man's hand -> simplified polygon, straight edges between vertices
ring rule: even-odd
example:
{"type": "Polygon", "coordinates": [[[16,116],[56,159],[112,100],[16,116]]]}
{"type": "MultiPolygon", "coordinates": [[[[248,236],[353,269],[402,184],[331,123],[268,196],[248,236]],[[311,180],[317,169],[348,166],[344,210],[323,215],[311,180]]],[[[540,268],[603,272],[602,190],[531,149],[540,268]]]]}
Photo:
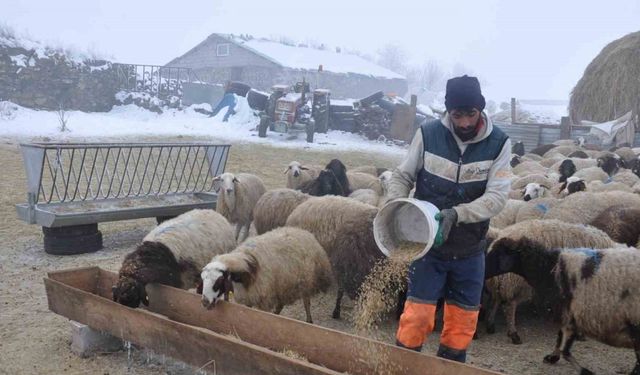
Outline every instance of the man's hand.
{"type": "Polygon", "coordinates": [[[450,232],[453,225],[457,224],[458,217],[457,212],[453,209],[444,209],[435,215],[435,219],[439,221],[439,227],[434,242],[434,247],[438,247],[445,243],[448,237],[450,232]]]}

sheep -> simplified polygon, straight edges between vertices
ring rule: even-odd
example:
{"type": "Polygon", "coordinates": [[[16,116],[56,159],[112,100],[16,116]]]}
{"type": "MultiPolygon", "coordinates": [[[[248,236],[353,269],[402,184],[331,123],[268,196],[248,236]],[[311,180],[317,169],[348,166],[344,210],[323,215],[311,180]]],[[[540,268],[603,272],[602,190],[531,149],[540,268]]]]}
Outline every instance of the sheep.
{"type": "Polygon", "coordinates": [[[521,141],[517,141],[512,145],[512,149],[511,152],[519,156],[523,156],[525,153],[525,147],[523,142],[521,141]]]}
{"type": "Polygon", "coordinates": [[[557,147],[559,147],[553,144],[544,144],[546,145],[541,145],[537,147],[530,151],[531,154],[535,154],[541,156],[541,157],[550,150],[557,147]]]}
{"type": "Polygon", "coordinates": [[[523,160],[538,161],[538,162],[544,159],[541,156],[537,154],[529,153],[524,154],[522,157],[523,160]]]}
{"type": "Polygon", "coordinates": [[[513,153],[510,162],[510,166],[513,168],[522,162],[522,158],[518,155],[514,154],[513,153]]]}
{"type": "Polygon", "coordinates": [[[342,196],[349,196],[349,191],[344,189],[344,185],[340,182],[332,170],[325,170],[320,171],[319,175],[316,179],[306,182],[300,186],[300,191],[313,196],[335,195],[342,196]]]}
{"type": "Polygon", "coordinates": [[[556,196],[556,197],[560,198],[564,198],[568,195],[581,191],[586,191],[587,187],[586,186],[586,182],[582,179],[575,176],[571,176],[564,182],[557,185],[552,188],[552,190],[556,196]]]}
{"type": "Polygon", "coordinates": [[[565,181],[575,173],[577,169],[575,163],[570,159],[564,159],[557,168],[552,168],[559,171],[560,175],[559,182],[563,182],[565,181]]]}
{"type": "Polygon", "coordinates": [[[631,166],[629,169],[636,175],[639,177],[640,177],[640,155],[631,166]]]}
{"type": "Polygon", "coordinates": [[[621,166],[622,166],[622,162],[619,155],[609,152],[602,152],[597,159],[597,166],[599,167],[609,175],[607,176],[612,176],[617,173],[621,166]]]}
{"type": "Polygon", "coordinates": [[[289,215],[296,207],[311,197],[309,195],[295,190],[282,188],[268,191],[259,199],[254,208],[253,221],[257,234],[260,235],[276,228],[284,226],[289,215]]]}
{"type": "Polygon", "coordinates": [[[216,256],[203,269],[201,275],[203,283],[202,305],[208,309],[212,309],[219,298],[229,291],[231,283],[235,302],[279,314],[283,307],[302,299],[304,304],[307,322],[312,323],[310,308],[310,298],[316,294],[326,292],[332,284],[332,270],[327,255],[313,235],[307,231],[296,228],[285,227],[275,229],[269,232],[249,239],[229,253],[216,256]]]}
{"type": "Polygon", "coordinates": [[[639,182],[640,182],[640,176],[637,175],[633,172],[629,170],[624,170],[619,172],[612,176],[612,178],[611,178],[613,182],[619,182],[624,184],[630,187],[632,187],[639,182]]]}
{"type": "Polygon", "coordinates": [[[375,207],[343,197],[328,196],[309,199],[294,210],[287,221],[287,226],[294,226],[310,231],[318,240],[328,254],[337,281],[338,289],[336,303],[332,316],[335,320],[340,318],[340,310],[342,297],[346,293],[349,298],[355,300],[359,289],[365,278],[370,272],[376,262],[384,257],[376,244],[373,233],[373,221],[378,211],[375,207]]]}
{"type": "Polygon", "coordinates": [[[260,178],[252,174],[242,173],[235,175],[231,173],[225,173],[213,179],[219,193],[216,205],[216,211],[224,216],[231,223],[236,225],[236,239],[240,239],[240,232],[245,228],[243,240],[249,235],[249,228],[253,218],[253,210],[258,200],[266,191],[264,184],[260,178]]]}
{"type": "Polygon", "coordinates": [[[569,146],[565,145],[563,146],[559,146],[552,149],[543,155],[544,159],[550,156],[555,153],[564,155],[566,157],[573,152],[580,150],[577,146],[573,145],[569,146]]]}
{"type": "Polygon", "coordinates": [[[341,186],[341,187],[344,192],[343,196],[348,196],[351,192],[353,188],[350,186],[350,182],[347,176],[347,170],[345,165],[338,159],[333,159],[325,166],[325,170],[332,171],[335,176],[337,181],[341,186]]]}
{"type": "Polygon", "coordinates": [[[586,190],[587,191],[595,193],[604,192],[618,191],[622,191],[630,193],[634,193],[633,188],[625,184],[618,182],[612,182],[604,183],[600,181],[592,181],[587,185],[586,190]]]}
{"type": "Polygon", "coordinates": [[[546,197],[550,194],[549,191],[549,187],[538,183],[530,183],[524,188],[523,201],[529,201],[533,199],[539,198],[546,197]]]}
{"type": "Polygon", "coordinates": [[[617,192],[590,193],[588,192],[579,192],[568,196],[561,202],[552,208],[545,214],[544,219],[556,219],[568,223],[578,223],[585,224],[590,222],[601,213],[609,207],[617,205],[623,205],[630,208],[640,208],[640,197],[635,193],[617,192]]]}
{"type": "Polygon", "coordinates": [[[547,175],[541,174],[531,174],[526,176],[518,178],[512,181],[511,185],[511,189],[515,190],[524,188],[530,183],[536,183],[547,186],[551,186],[553,184],[553,180],[547,177],[547,175]]]}
{"type": "Polygon", "coordinates": [[[550,168],[552,167],[559,162],[560,162],[566,159],[567,157],[561,154],[553,154],[552,156],[546,157],[540,161],[539,160],[540,165],[541,165],[546,168],[550,168]]]}
{"type": "Polygon", "coordinates": [[[515,223],[517,213],[520,208],[527,203],[520,200],[508,199],[502,211],[490,219],[490,226],[496,229],[501,229],[511,225],[515,223]]]}
{"type": "Polygon", "coordinates": [[[628,246],[635,246],[640,240],[640,208],[627,208],[623,206],[612,206],[605,210],[588,224],[591,225],[607,233],[613,241],[626,244],[628,246]]]}
{"type": "Polygon", "coordinates": [[[579,144],[576,140],[568,139],[560,139],[562,140],[557,140],[552,143],[553,144],[557,146],[566,147],[570,147],[568,146],[574,147],[579,144]]]}
{"type": "Polygon", "coordinates": [[[213,210],[203,209],[194,209],[162,223],[145,236],[142,243],[132,252],[126,255],[119,272],[118,281],[112,289],[114,301],[133,308],[139,307],[140,302],[147,306],[149,302],[144,286],[149,283],[159,283],[185,289],[199,287],[200,279],[199,275],[200,271],[214,255],[229,252],[236,246],[236,241],[232,227],[225,218],[213,210]]]}
{"type": "Polygon", "coordinates": [[[287,177],[286,187],[290,189],[297,189],[304,183],[311,180],[315,179],[319,174],[320,170],[317,168],[304,166],[300,163],[296,161],[292,161],[284,171],[284,173],[287,177]]]}
{"type": "Polygon", "coordinates": [[[514,175],[523,176],[530,174],[544,174],[547,172],[547,168],[542,166],[540,163],[531,161],[524,161],[519,164],[512,169],[512,172],[514,175]]]}
{"type": "Polygon", "coordinates": [[[505,238],[496,240],[493,244],[493,250],[487,257],[486,276],[497,275],[507,272],[513,272],[525,278],[537,293],[546,295],[558,303],[561,324],[554,352],[544,357],[544,362],[552,364],[557,362],[561,356],[572,364],[582,374],[594,374],[580,365],[571,354],[571,347],[578,333],[582,334],[612,346],[634,348],[636,355],[636,364],[631,374],[640,374],[640,308],[637,287],[640,283],[640,277],[637,271],[640,267],[640,253],[637,249],[616,247],[596,250],[582,247],[574,249],[560,248],[550,249],[534,239],[526,238],[519,239],[505,238]]]}
{"type": "Polygon", "coordinates": [[[572,176],[583,180],[587,183],[593,181],[600,180],[598,181],[604,182],[608,181],[610,177],[605,171],[598,167],[591,167],[587,168],[577,171],[572,176]]]}
{"type": "MultiPolygon", "coordinates": [[[[568,166],[573,166],[576,171],[592,167],[597,167],[597,161],[594,159],[567,158],[566,158],[561,161],[557,162],[550,167],[551,170],[558,171],[562,176],[562,168],[568,168],[568,166]]],[[[571,175],[567,175],[568,178],[571,175]]]]}
{"type": "Polygon", "coordinates": [[[556,198],[550,197],[544,198],[539,198],[528,201],[526,204],[521,206],[518,210],[516,214],[515,223],[517,223],[528,220],[538,219],[542,219],[542,218],[548,210],[558,204],[561,200],[556,198]]]}
{"type": "Polygon", "coordinates": [[[352,191],[360,189],[371,189],[375,191],[378,195],[382,195],[383,193],[382,187],[379,179],[371,174],[358,172],[347,172],[347,176],[349,183],[349,185],[352,191]]]}
{"type": "Polygon", "coordinates": [[[524,192],[523,189],[519,189],[521,190],[510,190],[508,194],[508,199],[511,200],[517,200],[522,201],[524,192]]]}
{"type": "Polygon", "coordinates": [[[581,150],[576,150],[568,155],[569,158],[576,158],[587,159],[591,157],[585,152],[586,151],[581,150]]]}
{"type": "MultiPolygon", "coordinates": [[[[494,250],[496,245],[505,239],[516,241],[524,239],[536,240],[539,244],[547,248],[564,247],[578,247],[587,246],[595,248],[604,248],[616,245],[605,233],[597,229],[574,224],[568,224],[553,220],[530,220],[513,225],[500,231],[498,237],[494,239],[489,249],[489,255],[494,250]]],[[[533,290],[522,277],[511,273],[507,273],[499,276],[487,279],[485,284],[493,297],[494,304],[490,310],[487,319],[487,333],[495,332],[494,324],[495,314],[501,302],[507,304],[505,313],[507,317],[508,335],[511,339],[513,344],[518,344],[522,342],[517,332],[515,318],[517,307],[520,303],[532,300],[533,290]]],[[[546,298],[546,294],[542,293],[538,297],[546,298]]]]}
{"type": "Polygon", "coordinates": [[[633,150],[629,147],[623,147],[618,149],[614,151],[614,153],[619,156],[625,167],[631,164],[638,157],[633,150]]]}
{"type": "Polygon", "coordinates": [[[349,171],[352,172],[365,173],[370,174],[376,177],[378,177],[384,172],[388,170],[385,168],[381,168],[369,165],[364,165],[366,166],[361,166],[353,168],[349,171]]]}
{"type": "Polygon", "coordinates": [[[364,203],[377,207],[379,205],[381,197],[372,189],[359,189],[352,192],[348,197],[358,201],[364,203]]]}

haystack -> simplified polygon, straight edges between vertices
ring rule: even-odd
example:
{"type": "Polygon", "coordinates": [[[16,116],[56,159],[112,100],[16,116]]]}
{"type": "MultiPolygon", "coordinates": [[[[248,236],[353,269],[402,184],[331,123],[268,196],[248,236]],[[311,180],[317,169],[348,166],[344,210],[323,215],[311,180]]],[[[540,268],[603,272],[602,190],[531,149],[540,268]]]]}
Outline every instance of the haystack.
{"type": "Polygon", "coordinates": [[[583,76],[572,91],[569,106],[570,115],[574,123],[584,120],[602,122],[613,120],[631,111],[637,114],[640,107],[640,32],[634,32],[614,41],[607,45],[593,61],[588,65],[583,76]]]}

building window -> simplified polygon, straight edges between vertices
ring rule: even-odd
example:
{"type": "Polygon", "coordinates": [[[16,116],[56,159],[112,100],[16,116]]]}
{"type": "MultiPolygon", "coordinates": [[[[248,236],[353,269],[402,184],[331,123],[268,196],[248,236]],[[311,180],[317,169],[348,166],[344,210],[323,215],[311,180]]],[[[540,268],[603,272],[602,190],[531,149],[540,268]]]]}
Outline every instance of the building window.
{"type": "Polygon", "coordinates": [[[226,44],[217,44],[216,52],[217,56],[229,56],[229,52],[230,46],[227,42],[226,44]]]}

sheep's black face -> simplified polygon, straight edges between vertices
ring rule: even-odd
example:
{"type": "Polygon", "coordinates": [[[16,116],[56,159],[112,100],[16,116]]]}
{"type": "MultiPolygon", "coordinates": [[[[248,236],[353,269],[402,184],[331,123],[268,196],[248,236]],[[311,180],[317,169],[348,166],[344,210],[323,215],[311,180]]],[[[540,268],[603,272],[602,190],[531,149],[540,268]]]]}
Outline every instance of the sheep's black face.
{"type": "Polygon", "coordinates": [[[519,141],[512,146],[512,153],[522,156],[525,154],[525,148],[523,142],[519,141]]]}
{"type": "Polygon", "coordinates": [[[511,159],[510,164],[512,168],[516,166],[521,163],[521,160],[519,156],[518,155],[514,155],[511,159]]]}
{"type": "Polygon", "coordinates": [[[564,182],[568,178],[572,176],[576,171],[576,167],[573,161],[571,160],[564,160],[560,165],[558,170],[561,176],[560,177],[559,182],[564,182]]]}
{"type": "Polygon", "coordinates": [[[137,308],[141,302],[148,307],[149,301],[144,285],[134,279],[128,278],[121,278],[118,282],[112,289],[114,301],[126,306],[133,308],[137,308]]]}
{"type": "Polygon", "coordinates": [[[633,173],[640,177],[640,158],[636,159],[635,159],[632,165],[631,169],[633,173]]]}
{"type": "Polygon", "coordinates": [[[572,194],[576,192],[582,191],[586,191],[586,186],[585,181],[581,180],[580,181],[576,181],[569,184],[568,184],[567,188],[568,194],[572,194]]]}
{"type": "Polygon", "coordinates": [[[597,163],[598,161],[598,166],[602,169],[610,176],[611,176],[617,172],[621,165],[621,161],[618,159],[612,156],[603,156],[605,157],[598,158],[597,163]]]}

